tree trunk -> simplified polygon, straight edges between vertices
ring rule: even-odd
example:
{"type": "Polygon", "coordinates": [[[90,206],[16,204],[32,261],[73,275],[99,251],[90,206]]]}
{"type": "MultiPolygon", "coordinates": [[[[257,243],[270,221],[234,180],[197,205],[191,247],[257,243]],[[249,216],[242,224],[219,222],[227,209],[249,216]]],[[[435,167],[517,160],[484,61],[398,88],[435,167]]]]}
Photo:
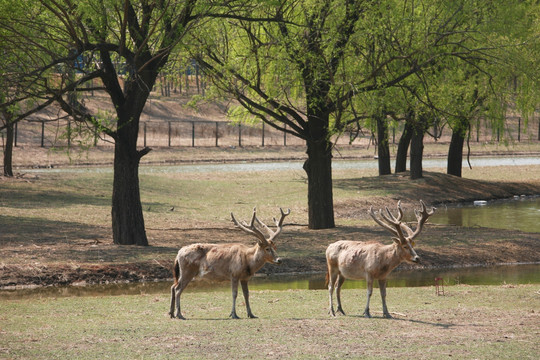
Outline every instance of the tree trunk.
{"type": "Polygon", "coordinates": [[[148,246],[148,242],[146,234],[141,202],[138,172],[140,158],[150,150],[148,148],[138,152],[136,147],[138,135],[139,117],[128,113],[122,115],[128,119],[132,119],[129,121],[120,119],[119,123],[125,124],[118,129],[117,136],[115,140],[114,173],[112,203],[112,218],[113,240],[115,244],[148,246]]]}
{"type": "Polygon", "coordinates": [[[14,135],[14,124],[12,123],[6,118],[7,123],[6,130],[6,140],[3,159],[4,164],[3,169],[4,176],[9,177],[13,177],[12,162],[13,151],[14,135]]]}
{"type": "Polygon", "coordinates": [[[461,178],[462,174],[463,146],[465,137],[463,131],[456,129],[453,130],[450,144],[449,149],[447,163],[447,174],[457,176],[461,178]]]}
{"type": "Polygon", "coordinates": [[[419,116],[418,121],[414,128],[411,140],[411,146],[410,155],[411,159],[410,164],[410,178],[414,180],[414,179],[418,179],[423,177],[423,167],[422,169],[423,151],[424,146],[423,143],[424,131],[426,127],[426,120],[423,116],[419,116]]]}
{"type": "Polygon", "coordinates": [[[335,227],[333,205],[332,174],[331,163],[332,159],[331,148],[331,143],[325,140],[321,141],[307,140],[307,150],[308,158],[303,165],[306,172],[308,180],[308,225],[309,229],[326,229],[335,227]]]}
{"type": "Polygon", "coordinates": [[[458,119],[458,121],[452,129],[452,136],[449,148],[447,163],[447,174],[454,175],[460,177],[462,176],[463,144],[464,146],[465,136],[470,129],[470,121],[467,117],[463,117],[458,119]]]}
{"type": "Polygon", "coordinates": [[[388,138],[388,125],[385,118],[382,114],[376,114],[377,131],[378,153],[378,160],[379,176],[383,175],[387,175],[391,174],[390,155],[389,145],[388,138]]]}
{"type": "Polygon", "coordinates": [[[396,161],[395,170],[396,173],[405,172],[407,168],[407,155],[413,132],[413,128],[409,121],[406,121],[404,129],[399,141],[398,146],[396,157],[396,161]]]}

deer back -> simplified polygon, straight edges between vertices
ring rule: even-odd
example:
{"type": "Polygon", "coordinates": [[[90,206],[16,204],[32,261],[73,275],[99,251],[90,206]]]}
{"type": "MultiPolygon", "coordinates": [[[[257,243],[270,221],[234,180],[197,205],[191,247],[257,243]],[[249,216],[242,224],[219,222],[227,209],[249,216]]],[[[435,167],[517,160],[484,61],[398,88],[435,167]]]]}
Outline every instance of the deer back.
{"type": "Polygon", "coordinates": [[[374,279],[383,279],[396,267],[403,261],[405,261],[406,254],[397,243],[386,245],[376,242],[339,241],[328,246],[326,253],[328,266],[337,267],[339,271],[345,278],[354,279],[363,279],[368,276],[374,279]]]}
{"type": "Polygon", "coordinates": [[[182,248],[179,252],[177,258],[181,271],[188,271],[199,277],[211,280],[228,280],[232,278],[237,278],[242,280],[246,280],[253,276],[266,262],[271,262],[274,258],[266,253],[262,247],[258,244],[252,247],[239,243],[231,243],[229,244],[193,244],[182,248]]]}

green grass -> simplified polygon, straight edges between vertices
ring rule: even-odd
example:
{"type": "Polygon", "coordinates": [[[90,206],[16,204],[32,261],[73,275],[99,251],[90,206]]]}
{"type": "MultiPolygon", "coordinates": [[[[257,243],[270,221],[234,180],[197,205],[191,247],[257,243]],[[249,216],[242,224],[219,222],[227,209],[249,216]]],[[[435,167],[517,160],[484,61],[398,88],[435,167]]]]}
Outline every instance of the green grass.
{"type": "Polygon", "coordinates": [[[453,286],[446,289],[447,296],[435,296],[431,287],[409,288],[391,288],[388,292],[388,304],[396,319],[392,320],[382,319],[379,293],[374,293],[371,306],[374,319],[360,318],[365,300],[364,290],[343,290],[343,305],[349,316],[332,318],[327,313],[327,292],[313,290],[251,291],[252,309],[259,319],[246,319],[243,299],[239,298],[238,312],[242,320],[227,320],[231,303],[229,292],[187,292],[181,299],[186,322],[167,317],[169,302],[168,294],[127,296],[47,298],[2,301],[0,309],[0,357],[16,359],[43,359],[66,358],[86,359],[107,358],[113,359],[232,358],[290,358],[299,359],[322,358],[389,358],[434,359],[451,357],[477,359],[535,359],[538,354],[538,330],[540,294],[538,285],[517,286],[453,286]]]}

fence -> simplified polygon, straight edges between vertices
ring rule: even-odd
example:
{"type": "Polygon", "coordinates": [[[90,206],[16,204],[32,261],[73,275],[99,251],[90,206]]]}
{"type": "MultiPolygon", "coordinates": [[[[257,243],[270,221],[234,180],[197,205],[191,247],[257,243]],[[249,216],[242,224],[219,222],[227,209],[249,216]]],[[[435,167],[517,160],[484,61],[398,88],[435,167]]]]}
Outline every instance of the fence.
{"type": "MultiPolygon", "coordinates": [[[[254,126],[242,125],[219,121],[184,121],[175,119],[169,120],[149,120],[141,123],[138,142],[138,146],[161,147],[215,147],[274,146],[305,145],[304,141],[290,134],[277,130],[267,124],[261,124],[254,126]]],[[[66,133],[71,130],[71,123],[65,120],[48,121],[44,120],[28,120],[17,123],[15,130],[15,146],[63,147],[76,145],[75,142],[83,142],[82,138],[68,139],[66,133]]],[[[520,117],[508,118],[503,131],[495,131],[484,122],[473,126],[471,133],[471,141],[482,142],[501,142],[540,141],[540,125],[537,117],[525,125],[520,117]]],[[[339,145],[370,145],[373,140],[370,130],[364,129],[363,133],[355,134],[347,132],[332,140],[339,145]]],[[[113,140],[102,134],[98,135],[90,132],[84,143],[96,146],[113,146],[113,140]]],[[[425,142],[449,142],[451,137],[451,131],[447,126],[441,129],[435,128],[430,129],[430,133],[438,133],[437,141],[430,136],[425,136],[425,142]]],[[[398,142],[403,128],[403,123],[396,128],[391,128],[389,136],[391,144],[398,142]]],[[[2,132],[2,145],[5,136],[2,132]]]]}

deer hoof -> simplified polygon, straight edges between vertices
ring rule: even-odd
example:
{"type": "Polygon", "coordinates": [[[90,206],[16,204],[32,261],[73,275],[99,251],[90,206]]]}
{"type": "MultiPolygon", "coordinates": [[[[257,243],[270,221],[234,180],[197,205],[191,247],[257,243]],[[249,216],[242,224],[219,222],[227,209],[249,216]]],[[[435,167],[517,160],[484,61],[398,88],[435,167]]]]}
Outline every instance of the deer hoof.
{"type": "Polygon", "coordinates": [[[364,317],[367,318],[372,318],[372,317],[369,311],[366,310],[363,314],[364,317]]]}
{"type": "Polygon", "coordinates": [[[231,313],[229,317],[232,319],[240,319],[237,315],[236,313],[231,313]]]}
{"type": "Polygon", "coordinates": [[[389,313],[385,313],[384,312],[383,317],[389,319],[393,319],[393,318],[389,313]]]}

